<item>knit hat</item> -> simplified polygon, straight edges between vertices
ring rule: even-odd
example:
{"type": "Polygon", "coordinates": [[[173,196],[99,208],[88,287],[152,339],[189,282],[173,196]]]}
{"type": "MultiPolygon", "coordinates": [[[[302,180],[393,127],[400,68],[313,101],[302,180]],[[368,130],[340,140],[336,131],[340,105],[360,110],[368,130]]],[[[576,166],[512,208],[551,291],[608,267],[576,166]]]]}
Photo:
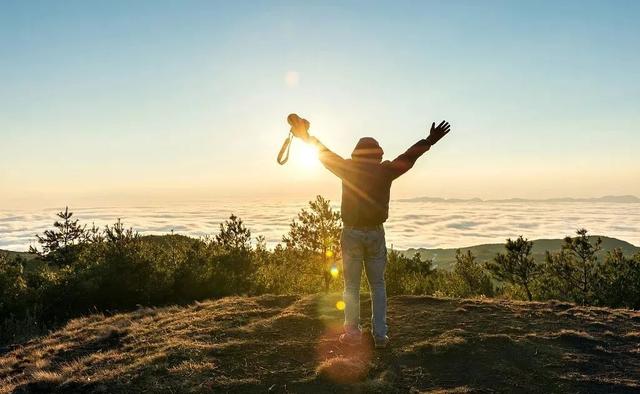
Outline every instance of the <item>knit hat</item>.
{"type": "Polygon", "coordinates": [[[380,161],[384,153],[378,142],[374,138],[368,137],[362,137],[358,142],[351,155],[352,159],[374,159],[380,161]]]}

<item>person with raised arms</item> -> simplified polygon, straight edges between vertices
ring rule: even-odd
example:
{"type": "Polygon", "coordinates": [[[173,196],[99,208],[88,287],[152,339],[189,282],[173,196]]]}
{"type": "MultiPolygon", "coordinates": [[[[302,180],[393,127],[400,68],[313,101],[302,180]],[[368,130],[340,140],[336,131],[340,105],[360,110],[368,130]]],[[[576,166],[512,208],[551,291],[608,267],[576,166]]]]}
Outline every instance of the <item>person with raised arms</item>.
{"type": "Polygon", "coordinates": [[[344,287],[344,333],[339,336],[340,343],[355,345],[362,341],[362,334],[360,324],[360,280],[363,267],[371,290],[372,314],[372,333],[376,348],[385,348],[388,343],[386,316],[386,293],[384,275],[387,258],[387,251],[383,224],[388,217],[391,183],[412,168],[418,158],[426,152],[450,131],[450,124],[444,120],[437,126],[432,122],[429,135],[415,143],[405,152],[391,161],[382,161],[384,151],[373,137],[362,137],[357,143],[349,159],[345,159],[330,150],[315,137],[309,134],[310,122],[294,114],[290,114],[287,119],[291,127],[291,134],[318,147],[320,163],[342,180],[341,216],[343,223],[341,239],[341,249],[343,261],[344,287]]]}

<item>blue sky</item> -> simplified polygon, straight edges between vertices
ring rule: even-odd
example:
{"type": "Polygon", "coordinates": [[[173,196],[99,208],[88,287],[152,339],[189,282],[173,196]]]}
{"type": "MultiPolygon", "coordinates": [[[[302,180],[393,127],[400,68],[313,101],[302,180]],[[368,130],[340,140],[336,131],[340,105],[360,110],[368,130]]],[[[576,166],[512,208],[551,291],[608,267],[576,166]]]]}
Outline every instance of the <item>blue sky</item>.
{"type": "Polygon", "coordinates": [[[640,50],[640,3],[632,1],[535,1],[315,2],[109,1],[1,1],[0,10],[0,203],[11,204],[19,201],[73,203],[77,201],[120,199],[128,200],[237,197],[338,195],[339,184],[318,166],[305,166],[300,156],[307,154],[296,141],[292,149],[292,162],[281,168],[274,159],[287,130],[284,120],[288,112],[297,112],[311,120],[313,133],[339,153],[347,156],[359,136],[376,136],[391,159],[424,135],[429,122],[447,118],[454,130],[394,187],[394,197],[429,195],[449,197],[541,197],[640,194],[640,50]]]}

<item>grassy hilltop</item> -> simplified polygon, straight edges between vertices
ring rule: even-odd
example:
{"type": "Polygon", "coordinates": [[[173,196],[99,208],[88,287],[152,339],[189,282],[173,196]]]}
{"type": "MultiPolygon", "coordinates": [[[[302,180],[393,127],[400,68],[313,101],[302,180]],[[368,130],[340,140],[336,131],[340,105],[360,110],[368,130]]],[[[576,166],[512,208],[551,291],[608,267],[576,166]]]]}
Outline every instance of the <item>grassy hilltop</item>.
{"type": "MultiPolygon", "coordinates": [[[[108,393],[143,392],[164,393],[187,392],[558,392],[638,392],[640,388],[640,311],[575,306],[566,302],[534,303],[491,300],[461,300],[414,296],[392,297],[389,301],[392,347],[383,351],[374,351],[369,341],[357,348],[342,347],[336,340],[342,313],[335,308],[338,295],[268,296],[256,297],[231,297],[180,307],[145,309],[113,316],[95,315],[70,321],[65,327],[44,337],[0,351],[0,392],[85,392],[108,393]]],[[[362,301],[363,317],[369,314],[368,299],[362,301]]]]}

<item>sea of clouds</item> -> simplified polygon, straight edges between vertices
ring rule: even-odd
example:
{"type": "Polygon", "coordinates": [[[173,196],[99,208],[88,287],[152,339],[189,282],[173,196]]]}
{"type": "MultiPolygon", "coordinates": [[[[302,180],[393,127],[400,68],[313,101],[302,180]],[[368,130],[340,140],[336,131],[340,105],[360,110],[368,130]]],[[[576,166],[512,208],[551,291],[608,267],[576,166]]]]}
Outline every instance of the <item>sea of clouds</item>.
{"type": "MultiPolygon", "coordinates": [[[[503,242],[507,238],[522,235],[530,239],[557,238],[573,234],[577,228],[585,227],[593,234],[615,237],[640,246],[640,203],[548,202],[494,202],[482,201],[446,202],[425,202],[391,201],[390,218],[385,226],[388,244],[397,249],[416,247],[459,247],[485,243],[503,242]]],[[[209,201],[158,205],[132,206],[69,207],[83,224],[101,226],[114,223],[120,217],[126,226],[145,234],[165,234],[171,232],[198,237],[217,233],[219,225],[233,213],[243,219],[253,236],[263,235],[271,247],[277,244],[300,209],[306,206],[306,201],[271,202],[249,201],[209,201]]],[[[31,245],[35,245],[35,234],[51,228],[57,212],[65,207],[0,211],[0,249],[24,251],[31,245]]]]}

